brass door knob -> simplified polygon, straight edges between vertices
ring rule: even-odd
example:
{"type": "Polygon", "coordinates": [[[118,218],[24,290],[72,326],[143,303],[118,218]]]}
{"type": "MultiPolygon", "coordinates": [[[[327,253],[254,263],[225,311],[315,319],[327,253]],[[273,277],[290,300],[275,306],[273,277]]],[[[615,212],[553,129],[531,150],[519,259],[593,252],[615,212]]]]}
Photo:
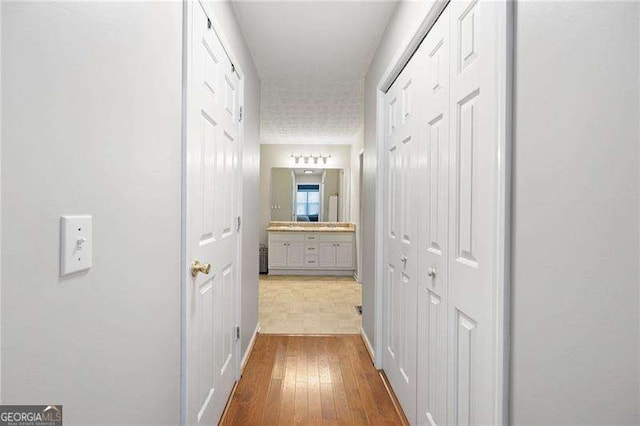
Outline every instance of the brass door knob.
{"type": "Polygon", "coordinates": [[[192,277],[196,277],[198,273],[200,273],[209,274],[211,267],[211,265],[207,263],[201,263],[197,260],[194,260],[191,265],[191,273],[192,277]]]}

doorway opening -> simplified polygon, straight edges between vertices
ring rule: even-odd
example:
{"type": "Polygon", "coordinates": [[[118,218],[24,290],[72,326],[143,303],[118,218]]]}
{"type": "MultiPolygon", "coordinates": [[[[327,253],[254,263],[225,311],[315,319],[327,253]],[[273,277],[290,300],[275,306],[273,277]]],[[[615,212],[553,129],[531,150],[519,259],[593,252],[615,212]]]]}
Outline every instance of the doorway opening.
{"type": "Polygon", "coordinates": [[[315,146],[316,151],[326,153],[315,157],[327,159],[315,161],[313,157],[301,158],[278,146],[263,145],[261,159],[262,177],[268,180],[269,185],[263,185],[262,198],[270,202],[270,215],[264,230],[267,243],[268,269],[259,279],[259,310],[260,332],[266,334],[359,334],[362,318],[357,308],[361,303],[361,286],[354,278],[356,267],[356,249],[355,226],[350,221],[350,205],[347,163],[343,167],[330,160],[349,156],[350,146],[315,146]],[[285,164],[273,162],[274,153],[290,160],[285,164]]]}

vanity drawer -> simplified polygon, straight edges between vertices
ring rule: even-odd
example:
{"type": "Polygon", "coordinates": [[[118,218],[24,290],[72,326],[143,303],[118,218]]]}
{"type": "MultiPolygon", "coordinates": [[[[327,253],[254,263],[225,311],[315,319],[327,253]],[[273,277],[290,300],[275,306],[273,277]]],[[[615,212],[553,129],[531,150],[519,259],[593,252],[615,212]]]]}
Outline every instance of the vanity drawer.
{"type": "Polygon", "coordinates": [[[319,241],[326,242],[352,242],[354,233],[324,233],[319,236],[319,241]]]}
{"type": "Polygon", "coordinates": [[[306,255],[314,255],[318,254],[319,247],[318,243],[311,243],[307,242],[305,246],[305,251],[306,255]]]}
{"type": "Polygon", "coordinates": [[[305,257],[305,267],[317,267],[318,265],[318,256],[316,255],[308,255],[308,253],[305,257]]]}
{"type": "Polygon", "coordinates": [[[298,233],[292,232],[287,232],[279,233],[269,232],[269,241],[278,242],[303,242],[303,235],[298,233]]]}

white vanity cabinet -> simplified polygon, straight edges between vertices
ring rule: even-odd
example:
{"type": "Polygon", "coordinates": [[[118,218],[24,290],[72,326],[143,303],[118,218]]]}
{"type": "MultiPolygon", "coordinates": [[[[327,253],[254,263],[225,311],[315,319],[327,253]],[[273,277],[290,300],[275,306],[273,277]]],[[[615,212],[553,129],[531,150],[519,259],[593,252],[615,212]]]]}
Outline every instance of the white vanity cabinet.
{"type": "Polygon", "coordinates": [[[269,275],[335,275],[348,276],[353,275],[355,267],[354,256],[355,249],[354,242],[355,233],[351,232],[314,232],[269,232],[269,275]]]}
{"type": "Polygon", "coordinates": [[[282,233],[275,234],[270,233],[269,238],[269,268],[302,268],[305,262],[304,255],[304,248],[303,235],[295,234],[289,235],[282,233]]]}
{"type": "Polygon", "coordinates": [[[319,267],[326,268],[337,269],[345,268],[354,269],[354,253],[353,234],[348,234],[344,235],[340,234],[334,235],[320,235],[319,248],[319,267]]]}

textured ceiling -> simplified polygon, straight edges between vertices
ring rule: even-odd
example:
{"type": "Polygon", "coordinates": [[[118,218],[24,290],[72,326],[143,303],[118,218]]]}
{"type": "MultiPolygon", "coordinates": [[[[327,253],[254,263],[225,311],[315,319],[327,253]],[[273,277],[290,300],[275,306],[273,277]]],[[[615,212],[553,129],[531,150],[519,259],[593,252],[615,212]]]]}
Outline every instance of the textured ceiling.
{"type": "Polygon", "coordinates": [[[396,3],[391,1],[345,2],[241,2],[234,2],[235,10],[262,81],[261,112],[261,142],[266,143],[311,144],[350,144],[355,140],[363,126],[363,79],[396,3]]]}

